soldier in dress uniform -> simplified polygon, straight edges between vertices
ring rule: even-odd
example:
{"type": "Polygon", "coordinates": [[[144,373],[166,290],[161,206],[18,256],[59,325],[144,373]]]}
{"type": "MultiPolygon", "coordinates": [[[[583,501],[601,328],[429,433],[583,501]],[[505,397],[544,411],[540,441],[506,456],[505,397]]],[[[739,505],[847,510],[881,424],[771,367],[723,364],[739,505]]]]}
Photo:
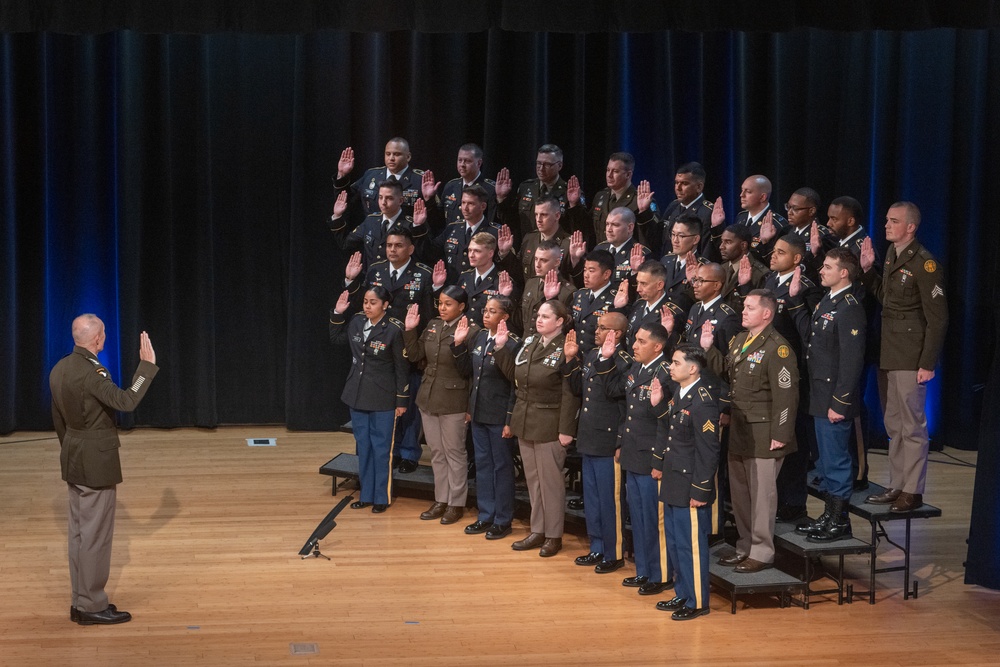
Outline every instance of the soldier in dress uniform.
{"type": "Polygon", "coordinates": [[[445,224],[442,209],[425,208],[422,202],[417,204],[414,215],[414,227],[429,224],[431,228],[444,227],[443,231],[434,239],[429,234],[424,236],[431,248],[424,253],[425,257],[433,257],[434,261],[444,259],[449,284],[455,283],[462,273],[469,270],[468,247],[473,237],[480,232],[488,233],[497,238],[499,229],[487,221],[488,194],[482,187],[475,185],[462,190],[459,210],[462,216],[459,221],[455,221],[445,224]]]}
{"type": "Polygon", "coordinates": [[[538,309],[547,300],[556,299],[571,307],[575,287],[566,280],[559,270],[562,264],[563,249],[556,242],[548,240],[540,242],[534,253],[534,262],[535,276],[526,282],[521,298],[521,319],[525,336],[535,333],[534,324],[538,309]]]}
{"type": "Polygon", "coordinates": [[[565,366],[573,392],[583,400],[578,424],[576,447],[582,458],[582,482],[586,523],[590,549],[588,554],[575,558],[575,564],[582,566],[593,566],[598,574],[612,573],[624,566],[622,537],[623,513],[621,505],[623,482],[620,465],[615,459],[618,426],[625,418],[624,390],[612,391],[607,380],[615,374],[625,375],[634,361],[623,344],[626,322],[623,314],[612,312],[600,317],[595,335],[596,347],[581,355],[575,331],[567,332],[564,348],[565,366]],[[599,372],[596,367],[606,336],[614,339],[614,371],[599,372]]]}
{"type": "Polygon", "coordinates": [[[599,243],[595,249],[608,251],[614,259],[615,266],[611,282],[614,289],[618,289],[619,284],[625,280],[630,281],[629,302],[636,298],[634,273],[638,266],[651,257],[651,251],[637,240],[634,234],[636,223],[636,217],[631,210],[620,206],[607,215],[604,231],[605,241],[599,243]]]}
{"type": "MultiPolygon", "coordinates": [[[[495,296],[490,298],[483,311],[484,327],[471,340],[466,337],[467,327],[457,329],[455,336],[456,365],[472,378],[467,417],[472,433],[476,466],[476,493],[478,512],[476,521],[465,528],[465,534],[484,534],[491,541],[510,535],[514,509],[515,477],[513,457],[513,442],[510,421],[514,400],[513,386],[496,365],[494,354],[495,340],[500,322],[507,322],[514,311],[513,302],[506,296],[495,296]]],[[[506,346],[513,354],[520,345],[520,338],[509,333],[506,346]]]]}
{"type": "Polygon", "coordinates": [[[774,328],[772,322],[778,307],[774,294],[766,290],[754,290],[745,298],[742,322],[747,331],[736,336],[725,359],[713,345],[714,339],[710,329],[703,327],[701,345],[714,372],[728,381],[731,394],[731,417],[728,461],[730,489],[734,516],[739,535],[734,556],[720,558],[720,564],[735,565],[738,573],[752,573],[771,567],[774,559],[774,526],[777,507],[776,481],[784,457],[796,449],[794,428],[798,399],[798,377],[797,360],[788,342],[774,328]]]}
{"type": "MultiPolygon", "coordinates": [[[[520,243],[525,236],[536,229],[536,205],[542,198],[552,198],[557,201],[561,212],[565,210],[567,203],[566,192],[568,183],[559,175],[563,165],[563,151],[555,144],[543,144],[538,150],[535,164],[536,178],[523,181],[519,186],[516,193],[512,196],[512,183],[507,168],[501,169],[497,177],[495,188],[497,200],[497,222],[500,226],[507,225],[512,231],[515,237],[515,242],[520,243]]],[[[571,230],[565,229],[567,235],[571,230]]]]}
{"type": "Polygon", "coordinates": [[[60,459],[62,478],[67,485],[69,502],[68,525],[68,547],[72,592],[70,620],[81,625],[116,624],[131,621],[131,615],[110,604],[105,589],[110,573],[116,502],[116,487],[122,480],[115,411],[131,412],[139,405],[158,371],[155,354],[147,332],[140,333],[139,364],[128,389],[120,389],[96,356],[103,350],[106,337],[104,323],[92,313],[76,317],[72,324],[73,352],[60,360],[53,368],[49,376],[53,424],[60,443],[60,459]]]}
{"type": "MultiPolygon", "coordinates": [[[[470,269],[461,274],[455,284],[468,294],[468,304],[465,313],[469,320],[477,326],[482,327],[482,312],[488,300],[497,295],[503,295],[515,299],[519,296],[517,288],[507,271],[502,269],[493,261],[496,251],[496,238],[490,233],[480,232],[469,242],[468,253],[470,269]]],[[[436,291],[444,286],[442,282],[445,278],[442,271],[437,271],[434,277],[434,287],[436,291]]]]}
{"type": "MultiPolygon", "coordinates": [[[[592,207],[588,210],[582,200],[579,184],[572,178],[567,191],[568,208],[565,214],[569,228],[573,231],[581,230],[589,248],[608,240],[605,232],[608,216],[614,209],[622,207],[631,211],[634,222],[637,217],[640,225],[649,225],[655,219],[656,204],[651,195],[641,197],[632,182],[635,161],[633,156],[626,152],[615,152],[609,158],[606,170],[606,187],[594,194],[592,207]]],[[[645,190],[649,192],[649,184],[645,181],[645,190]]]]}
{"type": "MultiPolygon", "coordinates": [[[[753,175],[745,179],[742,185],[740,196],[741,210],[733,224],[749,228],[751,239],[748,249],[762,265],[767,266],[774,240],[788,231],[789,227],[787,220],[771,206],[772,185],[769,179],[762,175],[753,175]],[[768,241],[761,238],[761,229],[765,222],[773,226],[775,231],[768,241]]],[[[721,205],[721,200],[717,200],[716,205],[713,209],[713,225],[718,220],[725,220],[725,212],[721,205]]]]}
{"type": "Polygon", "coordinates": [[[696,277],[691,281],[695,297],[697,301],[690,309],[685,324],[682,339],[697,346],[701,341],[702,328],[706,323],[711,324],[714,332],[715,344],[723,355],[727,352],[733,339],[742,328],[740,315],[722,299],[722,289],[725,277],[725,273],[721,266],[715,263],[709,263],[700,266],[696,277]]]}
{"type": "Polygon", "coordinates": [[[718,254],[718,244],[724,225],[713,226],[712,215],[714,204],[703,195],[706,173],[702,165],[696,162],[689,162],[677,168],[674,181],[675,200],[669,204],[663,212],[661,223],[651,228],[645,237],[652,250],[660,255],[665,254],[661,249],[671,249],[671,235],[674,222],[689,213],[693,213],[701,223],[698,253],[710,261],[717,262],[721,259],[718,254]]]}
{"type": "Polygon", "coordinates": [[[720,254],[723,260],[722,267],[727,275],[722,290],[723,298],[738,312],[742,310],[742,302],[745,295],[751,290],[761,288],[768,269],[749,251],[752,239],[750,230],[744,226],[735,225],[726,228],[722,233],[720,243],[720,254]],[[741,269],[743,282],[741,286],[741,269]]]}
{"type": "Polygon", "coordinates": [[[706,259],[699,256],[696,252],[700,242],[700,222],[693,214],[689,214],[675,221],[671,234],[672,253],[665,256],[660,260],[667,269],[665,288],[669,299],[683,310],[689,310],[694,301],[692,288],[689,279],[689,269],[693,278],[695,265],[706,263],[706,259]]]}
{"type": "Polygon", "coordinates": [[[375,514],[385,512],[392,500],[392,482],[391,467],[396,419],[405,414],[410,399],[408,383],[410,364],[404,359],[402,323],[388,314],[388,305],[391,299],[387,288],[374,286],[365,290],[362,310],[349,320],[350,293],[345,290],[331,311],[329,329],[331,344],[348,344],[353,361],[340,399],[350,408],[352,430],[357,444],[360,499],[351,505],[352,510],[370,507],[375,514]]]}
{"type": "Polygon", "coordinates": [[[805,352],[809,383],[809,412],[813,417],[819,455],[817,466],[826,503],[824,512],[817,521],[798,527],[797,531],[808,534],[811,541],[826,542],[852,537],[848,510],[852,489],[851,461],[849,443],[854,418],[859,414],[863,397],[859,391],[864,362],[864,346],[866,319],[864,308],[851,292],[852,285],[859,272],[859,261],[847,248],[837,247],[827,251],[820,273],[822,284],[829,290],[814,309],[811,317],[810,338],[805,352]]]}
{"type": "MultiPolygon", "coordinates": [[[[818,272],[827,250],[837,245],[838,240],[835,234],[827,227],[819,223],[817,217],[821,202],[820,195],[813,188],[803,187],[795,191],[789,198],[785,205],[785,210],[788,216],[789,229],[785,234],[794,234],[801,238],[806,248],[802,263],[808,277],[815,283],[819,279],[818,272]]],[[[773,224],[769,228],[774,229],[773,224]]]]}
{"type": "MultiPolygon", "coordinates": [[[[670,355],[680,338],[681,325],[686,314],[681,308],[668,299],[664,287],[667,269],[657,260],[647,260],[636,271],[636,288],[639,298],[634,304],[628,319],[628,331],[625,344],[630,348],[634,342],[636,333],[645,323],[662,323],[664,315],[664,307],[670,315],[669,338],[664,354],[670,355]]],[[[619,287],[614,304],[616,308],[624,308],[628,306],[627,299],[628,284],[623,281],[619,287]]]]}
{"type": "Polygon", "coordinates": [[[656,377],[665,386],[673,387],[663,350],[668,341],[668,335],[662,324],[652,323],[643,326],[637,333],[633,349],[633,364],[624,374],[617,372],[614,341],[606,337],[595,365],[597,373],[613,373],[607,382],[612,394],[625,393],[626,417],[619,423],[616,457],[625,475],[637,575],[623,579],[622,586],[638,588],[639,595],[655,595],[673,586],[673,570],[667,554],[661,519],[658,483],[651,475],[653,460],[652,452],[656,445],[657,417],[649,403],[650,382],[656,377]]]}
{"type": "MultiPolygon", "coordinates": [[[[546,197],[538,200],[534,207],[535,213],[535,230],[524,235],[519,248],[518,256],[522,266],[519,282],[522,284],[534,275],[534,252],[542,241],[548,240],[557,243],[563,250],[563,271],[568,276],[570,272],[568,260],[570,256],[571,238],[569,234],[561,228],[559,223],[561,212],[558,200],[550,197],[546,197]]],[[[513,241],[513,235],[505,233],[498,236],[499,249],[501,258],[506,259],[513,241]]]]}
{"type": "Polygon", "coordinates": [[[650,405],[657,412],[661,433],[655,450],[652,477],[660,481],[659,498],[663,505],[663,525],[669,557],[675,571],[675,598],[656,604],[657,610],[672,611],[672,620],[689,620],[709,613],[709,535],[712,531],[712,506],[716,498],[714,481],[720,457],[719,430],[720,410],[716,388],[701,380],[701,373],[707,363],[703,351],[695,345],[685,344],[674,351],[670,365],[670,375],[677,388],[672,398],[665,402],[664,390],[657,379],[651,383],[650,405]]]}
{"type": "Polygon", "coordinates": [[[401,206],[406,216],[412,215],[415,202],[421,197],[423,171],[409,166],[411,156],[409,143],[401,137],[394,137],[387,142],[384,153],[384,167],[377,167],[366,170],[361,177],[351,184],[350,177],[355,165],[354,148],[348,147],[344,149],[338,162],[338,171],[334,183],[335,199],[344,193],[356,211],[352,216],[355,223],[365,217],[379,212],[379,185],[385,181],[399,182],[401,192],[401,206]]]}
{"type": "Polygon", "coordinates": [[[476,143],[466,143],[458,149],[457,166],[459,177],[449,180],[444,186],[440,194],[425,199],[429,214],[434,208],[441,209],[444,225],[465,221],[466,217],[461,209],[463,192],[468,188],[475,186],[481,187],[486,195],[487,207],[485,213],[486,222],[493,223],[496,203],[495,181],[485,177],[482,171],[483,151],[476,143]]]}
{"type": "Polygon", "coordinates": [[[356,228],[350,229],[345,213],[347,209],[347,195],[343,192],[336,200],[332,217],[329,224],[337,244],[344,253],[351,253],[361,250],[364,266],[369,267],[377,262],[385,260],[385,244],[389,229],[396,226],[409,228],[419,248],[426,233],[426,225],[414,228],[412,219],[405,215],[401,207],[402,197],[402,188],[398,182],[387,181],[378,186],[378,204],[381,212],[367,216],[356,228]]]}
{"type": "Polygon", "coordinates": [[[579,347],[584,354],[594,347],[596,327],[600,318],[609,312],[617,310],[614,305],[615,291],[611,288],[610,281],[613,270],[613,258],[608,252],[595,250],[585,256],[583,273],[585,286],[574,293],[571,309],[579,347]]]}
{"type": "Polygon", "coordinates": [[[904,201],[891,205],[886,216],[886,239],[891,243],[884,264],[884,275],[880,277],[874,269],[875,255],[869,238],[863,245],[861,257],[864,284],[882,304],[882,341],[880,364],[885,384],[885,424],[889,437],[890,483],[886,493],[870,496],[867,502],[891,504],[891,511],[904,512],[921,507],[925,482],[929,439],[924,411],[926,383],[933,379],[944,341],[948,318],[943,272],[931,253],[915,239],[921,219],[919,208],[913,203],[904,201]]]}
{"type": "Polygon", "coordinates": [[[540,557],[552,557],[561,550],[565,515],[565,482],[563,471],[567,449],[575,437],[580,401],[573,393],[563,367],[564,332],[570,324],[569,311],[560,301],[551,300],[539,307],[535,334],[526,338],[516,353],[511,353],[506,347],[508,332],[504,323],[500,323],[495,340],[495,359],[505,376],[514,383],[516,398],[511,419],[511,432],[517,437],[531,504],[530,535],[511,544],[514,551],[523,551],[539,548],[540,557]]]}

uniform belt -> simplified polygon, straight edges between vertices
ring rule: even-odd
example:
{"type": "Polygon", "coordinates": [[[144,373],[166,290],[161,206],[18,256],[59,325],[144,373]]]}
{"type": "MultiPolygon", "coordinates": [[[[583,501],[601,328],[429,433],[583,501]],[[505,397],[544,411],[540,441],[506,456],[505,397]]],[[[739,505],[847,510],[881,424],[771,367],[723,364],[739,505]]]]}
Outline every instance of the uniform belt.
{"type": "Polygon", "coordinates": [[[78,439],[102,439],[116,435],[117,431],[113,428],[109,429],[96,429],[84,430],[69,428],[66,429],[66,434],[78,439]]]}

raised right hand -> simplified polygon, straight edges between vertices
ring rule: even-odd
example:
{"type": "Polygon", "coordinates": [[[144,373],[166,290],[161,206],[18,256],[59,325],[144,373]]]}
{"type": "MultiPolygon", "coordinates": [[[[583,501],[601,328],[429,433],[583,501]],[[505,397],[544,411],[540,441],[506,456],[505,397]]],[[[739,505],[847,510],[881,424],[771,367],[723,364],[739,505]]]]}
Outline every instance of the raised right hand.
{"type": "Polygon", "coordinates": [[[344,290],[341,294],[334,308],[334,312],[338,314],[342,314],[346,312],[349,307],[350,303],[350,295],[348,291],[344,290]]]}
{"type": "Polygon", "coordinates": [[[353,171],[355,159],[354,153],[352,147],[348,147],[343,150],[340,158],[338,162],[338,180],[348,175],[353,171]]]}
{"type": "Polygon", "coordinates": [[[346,211],[348,206],[347,199],[348,199],[346,189],[340,193],[335,201],[333,212],[333,218],[339,218],[343,216],[346,211]]]}
{"type": "Polygon", "coordinates": [[[715,228],[724,224],[726,219],[722,197],[720,195],[717,199],[714,204],[711,217],[711,227],[715,228]]]}
{"type": "Polygon", "coordinates": [[[568,361],[576,357],[579,352],[579,346],[577,342],[577,335],[575,330],[571,330],[566,333],[563,346],[563,350],[565,358],[568,361]]]}
{"type": "Polygon", "coordinates": [[[498,172],[495,183],[495,190],[497,202],[501,202],[509,195],[512,190],[512,183],[510,177],[508,168],[504,167],[498,172]]]}
{"type": "Polygon", "coordinates": [[[408,306],[404,323],[405,330],[410,331],[419,327],[420,321],[419,304],[413,303],[408,306]]]}
{"type": "Polygon", "coordinates": [[[870,236],[865,238],[862,242],[860,257],[860,264],[863,271],[866,272],[870,270],[874,264],[875,260],[875,255],[870,236]]]}
{"type": "Polygon", "coordinates": [[[348,262],[345,268],[345,279],[352,281],[356,279],[360,274],[363,267],[361,256],[361,252],[359,251],[353,253],[348,262]]]}

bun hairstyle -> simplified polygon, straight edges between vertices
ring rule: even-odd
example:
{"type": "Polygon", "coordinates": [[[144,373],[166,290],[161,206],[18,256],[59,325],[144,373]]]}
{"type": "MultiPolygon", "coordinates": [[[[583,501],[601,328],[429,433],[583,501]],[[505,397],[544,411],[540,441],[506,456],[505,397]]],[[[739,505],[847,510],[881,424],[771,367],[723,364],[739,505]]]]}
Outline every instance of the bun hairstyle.
{"type": "Polygon", "coordinates": [[[464,289],[456,285],[448,285],[441,290],[440,295],[442,296],[446,296],[466,307],[468,304],[468,294],[464,289]]]}
{"type": "Polygon", "coordinates": [[[391,294],[383,286],[372,286],[365,291],[373,294],[381,301],[386,304],[391,304],[392,300],[391,294]]]}

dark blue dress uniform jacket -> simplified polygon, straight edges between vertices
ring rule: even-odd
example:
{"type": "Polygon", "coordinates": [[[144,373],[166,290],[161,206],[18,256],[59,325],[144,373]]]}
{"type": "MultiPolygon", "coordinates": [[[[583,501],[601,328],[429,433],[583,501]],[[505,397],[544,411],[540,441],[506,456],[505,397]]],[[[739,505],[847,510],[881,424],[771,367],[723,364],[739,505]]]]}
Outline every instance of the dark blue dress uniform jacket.
{"type": "Polygon", "coordinates": [[[624,385],[620,383],[609,384],[608,380],[615,375],[625,375],[633,362],[631,355],[619,346],[614,357],[614,364],[601,371],[596,366],[600,353],[600,349],[594,349],[584,355],[582,361],[579,356],[565,362],[564,367],[572,391],[580,397],[582,405],[577,432],[577,452],[591,456],[613,456],[617,447],[619,425],[625,421],[624,385]]]}
{"type": "Polygon", "coordinates": [[[720,457],[719,423],[720,407],[716,396],[717,390],[700,379],[689,388],[684,397],[679,398],[679,388],[670,401],[664,401],[653,408],[659,411],[660,433],[654,453],[654,467],[662,471],[663,475],[660,487],[660,501],[675,506],[688,506],[691,499],[709,504],[715,500],[715,487],[714,480],[720,457]]]}
{"type": "Polygon", "coordinates": [[[338,314],[330,310],[330,339],[333,344],[348,344],[352,354],[352,364],[341,397],[342,401],[352,409],[368,411],[388,411],[407,406],[409,399],[409,389],[408,385],[409,365],[404,358],[403,326],[400,321],[385,315],[373,327],[366,342],[362,331],[368,320],[363,313],[355,314],[347,324],[345,314],[338,314]]]}
{"type": "Polygon", "coordinates": [[[827,295],[816,306],[811,319],[811,333],[805,354],[810,389],[808,410],[811,415],[826,419],[830,408],[850,421],[859,415],[862,398],[859,394],[860,381],[865,358],[866,316],[863,306],[848,289],[831,298],[827,295]]]}

